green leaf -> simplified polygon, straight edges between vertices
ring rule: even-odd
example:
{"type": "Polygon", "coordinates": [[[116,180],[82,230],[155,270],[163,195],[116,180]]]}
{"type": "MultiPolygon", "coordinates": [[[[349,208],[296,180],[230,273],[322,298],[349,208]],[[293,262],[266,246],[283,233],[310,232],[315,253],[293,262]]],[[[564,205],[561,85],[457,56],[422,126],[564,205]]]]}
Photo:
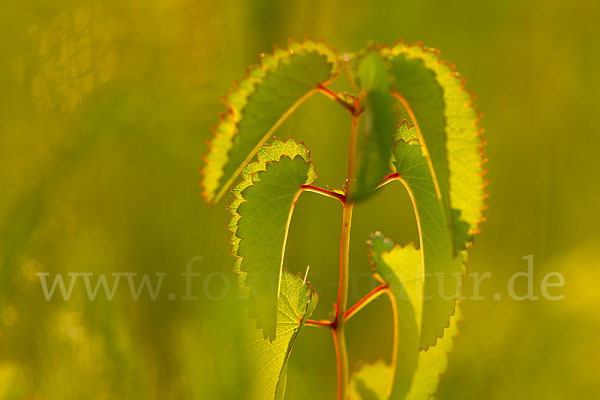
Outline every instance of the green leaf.
{"type": "Polygon", "coordinates": [[[419,354],[418,368],[414,376],[410,392],[407,397],[407,400],[423,400],[430,399],[432,395],[436,393],[439,383],[441,375],[446,372],[448,361],[448,354],[453,348],[453,340],[458,334],[458,330],[457,321],[462,320],[462,313],[457,305],[455,315],[451,318],[449,327],[446,329],[442,338],[438,340],[437,344],[426,351],[421,351],[419,354]]]}
{"type": "Polygon", "coordinates": [[[380,360],[372,364],[366,364],[358,371],[351,376],[348,392],[349,399],[354,400],[386,400],[390,398],[389,393],[390,382],[392,375],[392,368],[383,361],[380,360]]]}
{"type": "Polygon", "coordinates": [[[416,371],[419,351],[421,319],[423,304],[423,271],[420,252],[411,244],[403,248],[396,246],[389,240],[384,240],[380,233],[376,233],[369,242],[371,253],[371,259],[374,263],[375,272],[378,279],[387,284],[394,314],[395,332],[394,375],[390,398],[403,398],[409,391],[413,376],[416,371]]]}
{"type": "Polygon", "coordinates": [[[229,109],[220,116],[220,121],[214,129],[215,135],[210,144],[210,150],[205,159],[202,182],[205,197],[210,201],[218,201],[246,164],[253,158],[261,144],[265,143],[275,130],[296,107],[316,91],[319,86],[333,79],[337,72],[339,63],[335,52],[322,43],[307,40],[302,43],[291,42],[287,50],[276,49],[272,56],[262,56],[260,65],[249,69],[246,77],[240,81],[224,100],[229,109]]]}
{"type": "Polygon", "coordinates": [[[377,53],[371,52],[361,58],[358,63],[357,76],[360,88],[367,93],[364,102],[365,106],[363,120],[359,127],[356,145],[356,172],[350,188],[349,196],[355,201],[363,200],[373,194],[375,189],[388,172],[388,162],[390,155],[390,150],[393,143],[395,129],[391,95],[388,80],[388,74],[382,59],[377,53]]]}
{"type": "Polygon", "coordinates": [[[296,338],[305,321],[312,313],[316,307],[317,299],[316,293],[311,293],[310,285],[304,283],[302,277],[283,271],[281,282],[280,300],[278,304],[277,317],[277,325],[278,335],[274,341],[265,340],[262,331],[253,326],[249,326],[248,348],[249,366],[252,372],[252,385],[249,391],[249,399],[255,400],[282,399],[285,391],[287,364],[296,338]]]}
{"type": "Polygon", "coordinates": [[[352,375],[349,387],[349,398],[353,400],[385,400],[389,399],[428,400],[436,393],[439,384],[440,376],[447,370],[448,354],[453,349],[453,341],[458,333],[457,321],[462,320],[462,314],[457,306],[457,313],[452,317],[450,325],[445,331],[443,338],[439,340],[437,344],[426,351],[420,351],[418,358],[418,367],[413,377],[410,390],[406,397],[400,397],[388,396],[389,390],[389,383],[392,377],[392,368],[381,360],[371,364],[364,365],[359,371],[352,375]]]}
{"type": "Polygon", "coordinates": [[[479,231],[479,223],[483,220],[482,211],[484,207],[484,194],[483,142],[480,135],[482,130],[478,126],[479,114],[472,104],[475,96],[464,88],[464,81],[454,70],[454,66],[439,60],[439,51],[425,49],[421,44],[409,46],[401,42],[390,48],[381,48],[380,53],[390,64],[390,73],[394,80],[392,90],[402,101],[418,129],[420,138],[433,171],[432,176],[444,208],[444,216],[451,229],[451,234],[460,237],[452,240],[457,244],[457,250],[463,250],[472,240],[470,236],[479,231]]]}
{"type": "MultiPolygon", "coordinates": [[[[436,194],[435,185],[430,171],[428,162],[418,140],[410,140],[408,143],[401,139],[395,145],[393,151],[393,163],[401,181],[409,193],[414,207],[418,225],[424,275],[424,292],[423,313],[420,333],[421,337],[421,348],[426,349],[430,346],[434,345],[437,339],[442,336],[444,328],[448,326],[450,317],[454,314],[455,304],[459,297],[464,269],[462,263],[462,257],[454,257],[453,251],[454,247],[453,238],[448,225],[444,223],[444,208],[436,194]]],[[[409,131],[403,123],[406,137],[410,137],[409,131]]]]}
{"type": "Polygon", "coordinates": [[[247,289],[257,320],[257,327],[264,329],[265,336],[272,340],[276,337],[277,306],[284,251],[290,222],[295,202],[301,192],[302,185],[310,183],[316,179],[316,174],[310,159],[310,153],[302,144],[289,139],[285,142],[275,138],[270,144],[262,146],[257,155],[257,161],[249,163],[242,171],[243,181],[232,190],[235,198],[228,208],[233,215],[228,227],[233,233],[231,240],[232,246],[232,254],[237,257],[235,270],[242,273],[242,282],[247,289]]]}

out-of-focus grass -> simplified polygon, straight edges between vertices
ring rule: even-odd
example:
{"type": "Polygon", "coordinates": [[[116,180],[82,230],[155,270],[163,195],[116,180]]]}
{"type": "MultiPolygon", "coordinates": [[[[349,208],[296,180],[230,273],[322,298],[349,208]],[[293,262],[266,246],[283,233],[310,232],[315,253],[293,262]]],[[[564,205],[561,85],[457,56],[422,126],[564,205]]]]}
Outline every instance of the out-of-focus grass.
{"type": "MultiPolygon", "coordinates": [[[[304,2],[130,1],[34,1],[27,4],[10,0],[2,2],[0,79],[0,398],[72,399],[77,398],[243,398],[246,376],[240,357],[238,302],[228,249],[224,202],[211,208],[202,202],[196,182],[210,128],[224,107],[219,100],[259,53],[307,35],[323,39],[341,51],[355,51],[368,42],[420,41],[437,48],[469,79],[468,87],[479,95],[477,106],[483,111],[490,184],[487,217],[468,266],[469,272],[492,272],[480,289],[486,300],[463,302],[464,319],[438,398],[593,398],[599,395],[600,326],[598,290],[598,164],[600,91],[600,6],[593,0],[570,2],[525,1],[385,2],[322,1],[311,5],[304,2]],[[113,301],[84,299],[83,287],[76,287],[72,300],[45,301],[36,272],[167,273],[159,299],[133,302],[122,285],[113,301]],[[560,271],[566,278],[563,301],[517,302],[506,297],[506,284],[513,273],[527,270],[522,256],[534,254],[536,294],[544,273],[560,271]],[[202,276],[195,281],[196,301],[183,301],[185,264],[196,256],[204,257],[193,266],[202,276]],[[214,273],[225,273],[229,280],[221,281],[214,273]],[[493,301],[494,293],[503,293],[503,300],[493,301]]],[[[323,198],[301,197],[292,226],[286,266],[299,273],[311,264],[310,278],[321,297],[317,317],[327,316],[336,297],[339,207],[323,198]]],[[[321,185],[342,185],[349,123],[346,113],[319,97],[309,100],[282,127],[277,136],[295,135],[312,149],[321,185]]],[[[401,188],[389,187],[369,203],[357,208],[353,234],[351,302],[371,288],[364,239],[376,228],[403,244],[417,238],[409,202],[401,188]]],[[[335,391],[335,365],[332,341],[325,331],[304,329],[289,364],[288,398],[333,398],[335,391]]],[[[348,326],[352,369],[357,369],[361,360],[389,359],[391,340],[389,303],[378,300],[348,326]]]]}

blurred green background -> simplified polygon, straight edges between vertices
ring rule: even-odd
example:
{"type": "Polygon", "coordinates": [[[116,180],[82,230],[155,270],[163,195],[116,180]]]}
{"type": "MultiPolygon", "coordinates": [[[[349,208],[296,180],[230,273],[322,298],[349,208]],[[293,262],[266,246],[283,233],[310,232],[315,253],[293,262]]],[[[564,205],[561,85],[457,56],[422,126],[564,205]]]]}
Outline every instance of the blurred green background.
{"type": "MultiPolygon", "coordinates": [[[[260,54],[310,34],[342,52],[360,50],[369,40],[390,44],[400,38],[440,49],[443,59],[453,62],[478,97],[476,105],[483,112],[490,198],[486,218],[467,267],[469,272],[492,273],[479,290],[485,300],[464,300],[460,334],[438,393],[440,399],[539,399],[596,398],[600,396],[600,242],[598,201],[600,98],[600,4],[597,0],[415,1],[232,1],[21,1],[3,0],[0,25],[0,399],[242,399],[249,379],[240,359],[238,300],[226,228],[228,199],[211,208],[203,202],[197,182],[210,130],[225,107],[219,100],[260,54]],[[76,286],[70,301],[44,299],[38,272],[64,273],[167,272],[158,299],[133,301],[123,283],[111,303],[101,293],[95,301],[85,299],[83,286],[76,286]],[[534,294],[539,295],[542,276],[554,270],[564,274],[566,285],[550,292],[566,296],[560,301],[513,301],[505,294],[510,275],[527,269],[525,255],[534,255],[534,294]],[[197,301],[184,301],[185,285],[181,275],[190,259],[201,276],[193,281],[197,301]]],[[[320,294],[315,318],[326,317],[336,299],[338,243],[341,214],[338,203],[308,193],[300,199],[292,224],[285,266],[299,273],[311,266],[309,279],[320,294]]],[[[345,111],[322,96],[313,96],[283,125],[276,136],[301,138],[312,151],[321,186],[343,184],[350,121],[345,111]]],[[[391,185],[369,202],[356,208],[352,240],[350,303],[373,287],[364,243],[370,231],[379,230],[401,244],[418,239],[409,199],[400,185],[391,185]]],[[[289,368],[287,399],[330,399],[335,397],[335,355],[330,333],[306,327],[296,343],[289,368]]],[[[392,343],[390,304],[382,296],[348,325],[351,369],[381,358],[388,361],[392,343]]],[[[521,279],[516,292],[528,289],[521,279]]]]}

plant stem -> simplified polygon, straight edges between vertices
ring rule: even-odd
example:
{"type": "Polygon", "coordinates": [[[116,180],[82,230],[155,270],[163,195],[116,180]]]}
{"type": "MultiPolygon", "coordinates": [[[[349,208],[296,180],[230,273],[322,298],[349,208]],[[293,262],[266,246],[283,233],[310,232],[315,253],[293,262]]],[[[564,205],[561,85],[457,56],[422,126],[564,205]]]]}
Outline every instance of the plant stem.
{"type": "Polygon", "coordinates": [[[366,295],[360,300],[346,311],[345,316],[345,321],[347,321],[359,311],[375,299],[381,294],[385,292],[383,291],[388,288],[388,284],[382,284],[374,289],[366,295]]]}
{"type": "Polygon", "coordinates": [[[356,108],[349,104],[341,98],[340,98],[338,94],[334,92],[330,89],[324,85],[319,85],[317,89],[319,91],[328,97],[335,100],[336,101],[354,115],[356,112],[356,108]]]}
{"type": "Polygon", "coordinates": [[[305,324],[306,326],[321,327],[329,328],[332,326],[333,322],[328,320],[312,320],[308,319],[310,320],[306,320],[305,324]]]}
{"type": "Polygon", "coordinates": [[[305,184],[301,187],[303,191],[307,191],[320,194],[327,197],[334,198],[343,202],[345,201],[345,195],[329,190],[324,189],[316,186],[305,184]]]}
{"type": "Polygon", "coordinates": [[[348,292],[349,262],[349,254],[350,234],[353,206],[353,202],[346,202],[344,205],[340,253],[340,273],[338,299],[333,331],[336,348],[338,371],[338,400],[346,400],[346,390],[348,382],[348,358],[344,331],[348,292]]]}
{"type": "MultiPolygon", "coordinates": [[[[343,211],[340,253],[340,274],[338,296],[335,319],[333,325],[333,332],[336,352],[338,379],[338,383],[337,400],[346,400],[346,391],[348,384],[348,357],[344,331],[348,294],[350,235],[354,202],[346,196],[343,206],[343,211]]],[[[356,147],[359,115],[353,114],[352,119],[352,125],[349,149],[347,184],[347,194],[352,194],[354,184],[356,152],[356,147]]]]}
{"type": "Polygon", "coordinates": [[[392,173],[385,177],[381,182],[376,188],[377,189],[381,188],[382,187],[395,180],[398,180],[400,177],[401,176],[397,173],[392,173]]]}

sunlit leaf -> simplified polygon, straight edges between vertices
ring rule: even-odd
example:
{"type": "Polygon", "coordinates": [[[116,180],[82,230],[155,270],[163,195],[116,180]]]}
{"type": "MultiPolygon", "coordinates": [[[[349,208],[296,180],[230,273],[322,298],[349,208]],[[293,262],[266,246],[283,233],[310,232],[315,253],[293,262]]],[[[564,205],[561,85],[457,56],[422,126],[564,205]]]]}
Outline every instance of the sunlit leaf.
{"type": "Polygon", "coordinates": [[[395,330],[394,374],[390,398],[403,398],[409,391],[413,375],[417,367],[417,360],[419,352],[421,320],[423,301],[423,271],[420,252],[411,244],[403,248],[399,246],[393,246],[392,242],[383,238],[380,234],[375,234],[369,242],[371,250],[371,258],[378,279],[387,284],[394,314],[395,330]]]}
{"type": "Polygon", "coordinates": [[[376,53],[368,53],[359,60],[357,71],[359,87],[366,92],[363,120],[359,127],[356,148],[356,174],[351,188],[350,195],[354,200],[362,200],[370,196],[388,171],[388,160],[390,155],[390,151],[394,136],[394,119],[388,77],[383,61],[376,53]]]}
{"type": "Polygon", "coordinates": [[[445,329],[443,337],[438,340],[437,344],[426,351],[421,351],[419,354],[418,368],[414,376],[410,392],[407,397],[407,400],[425,400],[430,399],[432,395],[436,393],[439,383],[441,375],[446,372],[448,361],[448,354],[453,348],[453,342],[458,333],[457,321],[462,320],[462,315],[459,307],[457,305],[455,314],[450,320],[450,326],[445,329]]]}
{"type": "Polygon", "coordinates": [[[372,364],[364,364],[361,369],[352,375],[349,386],[348,394],[349,400],[387,400],[389,397],[389,389],[392,372],[392,368],[382,360],[380,360],[372,364]]]}
{"type": "Polygon", "coordinates": [[[305,320],[309,317],[316,307],[317,299],[316,293],[311,293],[309,284],[304,283],[302,277],[283,271],[281,279],[281,289],[277,313],[277,338],[271,342],[264,339],[262,331],[254,327],[253,321],[249,329],[249,335],[248,362],[253,374],[252,385],[249,391],[249,399],[256,400],[263,400],[282,399],[285,391],[287,363],[295,340],[305,320]]]}
{"type": "Polygon", "coordinates": [[[464,88],[464,80],[455,72],[453,65],[440,61],[438,51],[429,50],[420,45],[408,46],[400,42],[391,48],[383,48],[380,53],[390,64],[390,73],[394,80],[392,90],[402,102],[416,124],[421,142],[424,143],[426,155],[431,164],[436,191],[441,196],[444,207],[444,217],[451,229],[451,234],[462,237],[456,241],[457,250],[462,250],[472,239],[468,236],[478,232],[478,225],[483,218],[482,214],[484,194],[483,164],[481,130],[477,124],[480,117],[476,109],[472,106],[474,95],[464,88]],[[464,226],[465,221],[468,225],[466,238],[464,226]]]}
{"type": "Polygon", "coordinates": [[[237,257],[235,269],[243,274],[241,279],[247,288],[257,319],[257,326],[264,329],[264,336],[274,340],[276,333],[277,306],[283,258],[289,225],[295,203],[301,191],[301,185],[312,182],[316,177],[309,152],[302,144],[290,139],[285,142],[275,138],[270,144],[262,146],[257,155],[257,161],[249,163],[242,171],[243,181],[233,188],[234,200],[228,208],[233,215],[228,227],[232,232],[232,254],[237,257]]]}
{"type": "Polygon", "coordinates": [[[389,388],[389,383],[392,378],[392,368],[381,360],[371,364],[366,364],[352,376],[349,388],[349,399],[354,400],[394,400],[398,399],[415,400],[429,400],[436,393],[441,375],[447,370],[448,354],[453,349],[453,341],[458,333],[457,322],[463,318],[458,307],[457,312],[452,318],[449,327],[445,330],[444,335],[437,344],[426,351],[420,351],[418,357],[418,367],[413,377],[409,393],[404,397],[388,396],[389,388]]]}
{"type": "Polygon", "coordinates": [[[249,69],[246,77],[237,83],[236,88],[230,92],[224,100],[229,109],[221,116],[220,121],[214,129],[215,135],[210,144],[210,150],[206,157],[202,182],[205,197],[210,201],[218,201],[225,191],[232,183],[246,163],[252,159],[260,146],[271,136],[274,131],[297,106],[317,90],[320,85],[332,80],[337,72],[338,64],[335,52],[322,43],[309,40],[302,43],[291,42],[287,50],[276,49],[273,55],[263,56],[260,65],[249,69]]]}
{"type": "MultiPolygon", "coordinates": [[[[394,166],[400,180],[408,191],[414,206],[418,225],[424,277],[424,291],[423,314],[421,326],[421,348],[426,349],[430,346],[434,345],[437,339],[442,336],[444,328],[448,326],[449,319],[454,313],[455,304],[458,299],[461,285],[463,272],[462,257],[454,257],[453,250],[453,238],[448,225],[444,223],[444,209],[440,200],[436,195],[435,184],[430,171],[428,162],[418,140],[410,140],[406,142],[400,139],[393,148],[394,166]]],[[[399,133],[406,138],[410,137],[410,132],[404,123],[402,128],[405,133],[399,133]]]]}

